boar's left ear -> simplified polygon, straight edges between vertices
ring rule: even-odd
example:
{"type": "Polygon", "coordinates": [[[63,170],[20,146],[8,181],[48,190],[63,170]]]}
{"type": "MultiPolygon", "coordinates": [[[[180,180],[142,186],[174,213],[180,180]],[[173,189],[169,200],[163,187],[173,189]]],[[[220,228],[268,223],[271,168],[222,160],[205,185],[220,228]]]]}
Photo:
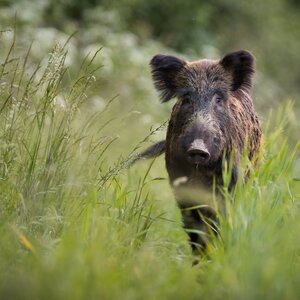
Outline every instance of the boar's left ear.
{"type": "Polygon", "coordinates": [[[158,54],[154,56],[150,62],[150,64],[152,71],[152,76],[154,83],[156,89],[160,92],[161,102],[165,102],[175,97],[177,92],[178,86],[177,82],[178,80],[178,75],[181,69],[185,66],[186,62],[183,60],[174,56],[158,54]]]}
{"type": "Polygon", "coordinates": [[[247,90],[251,89],[252,81],[252,77],[254,73],[254,56],[250,52],[243,50],[235,52],[226,55],[220,62],[224,69],[232,74],[233,81],[230,89],[234,91],[240,88],[243,88],[247,90]]]}

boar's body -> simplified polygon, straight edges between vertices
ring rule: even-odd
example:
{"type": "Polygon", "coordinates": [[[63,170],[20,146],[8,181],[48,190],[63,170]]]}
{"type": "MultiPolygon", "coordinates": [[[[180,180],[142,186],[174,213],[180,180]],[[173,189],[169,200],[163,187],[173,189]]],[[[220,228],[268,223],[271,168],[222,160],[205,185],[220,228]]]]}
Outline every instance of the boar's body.
{"type": "Polygon", "coordinates": [[[238,165],[241,157],[246,149],[249,160],[255,163],[260,147],[261,139],[261,130],[258,118],[254,110],[253,103],[249,92],[254,71],[254,58],[248,51],[239,51],[227,55],[219,61],[203,60],[188,62],[173,56],[159,55],[154,56],[150,63],[154,82],[156,89],[161,92],[161,100],[164,102],[176,97],[177,101],[173,108],[168,127],[164,149],[166,157],[166,166],[171,184],[177,201],[182,211],[185,229],[192,229],[189,234],[193,249],[199,244],[202,249],[206,243],[206,238],[195,232],[207,232],[210,221],[216,221],[215,215],[212,209],[206,207],[191,209],[195,205],[203,204],[203,196],[206,190],[212,191],[214,181],[218,187],[223,185],[222,168],[225,159],[228,163],[233,154],[233,167],[230,188],[235,185],[238,174],[238,165]]]}

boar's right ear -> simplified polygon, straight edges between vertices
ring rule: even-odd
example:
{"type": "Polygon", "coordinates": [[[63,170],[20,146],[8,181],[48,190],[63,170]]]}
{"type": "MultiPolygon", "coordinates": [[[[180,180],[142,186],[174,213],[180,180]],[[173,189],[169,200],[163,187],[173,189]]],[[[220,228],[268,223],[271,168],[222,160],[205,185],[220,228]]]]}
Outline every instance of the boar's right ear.
{"type": "Polygon", "coordinates": [[[251,88],[252,82],[252,77],[254,73],[254,56],[250,52],[243,50],[235,52],[226,55],[220,62],[220,63],[226,71],[230,72],[232,76],[232,80],[231,89],[234,91],[240,88],[244,88],[247,90],[251,88]]]}
{"type": "Polygon", "coordinates": [[[154,82],[155,88],[160,92],[161,102],[165,102],[175,97],[178,86],[177,83],[177,76],[181,69],[185,66],[186,62],[183,60],[173,56],[159,54],[154,56],[150,62],[150,64],[152,71],[152,77],[154,82]]]}

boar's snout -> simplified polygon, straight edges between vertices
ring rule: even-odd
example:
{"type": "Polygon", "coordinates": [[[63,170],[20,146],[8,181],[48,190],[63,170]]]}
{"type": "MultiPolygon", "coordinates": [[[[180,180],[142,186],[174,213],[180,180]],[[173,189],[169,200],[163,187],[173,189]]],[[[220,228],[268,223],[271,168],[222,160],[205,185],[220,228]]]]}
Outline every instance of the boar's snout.
{"type": "Polygon", "coordinates": [[[206,164],[209,162],[210,158],[210,154],[203,141],[204,140],[199,139],[195,139],[197,140],[193,141],[189,148],[188,147],[187,154],[188,160],[190,163],[198,165],[199,164],[206,164]]]}

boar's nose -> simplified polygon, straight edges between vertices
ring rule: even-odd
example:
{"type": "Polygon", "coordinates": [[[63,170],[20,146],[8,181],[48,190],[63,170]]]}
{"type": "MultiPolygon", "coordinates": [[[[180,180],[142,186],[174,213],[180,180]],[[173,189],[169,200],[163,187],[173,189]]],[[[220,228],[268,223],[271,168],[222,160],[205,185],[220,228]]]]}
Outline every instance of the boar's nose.
{"type": "Polygon", "coordinates": [[[187,153],[188,153],[188,158],[191,163],[196,164],[203,164],[208,162],[210,157],[210,155],[208,151],[201,149],[189,149],[187,153]]]}
{"type": "Polygon", "coordinates": [[[210,154],[204,144],[202,140],[195,140],[191,145],[187,151],[187,154],[189,162],[193,164],[205,164],[209,161],[210,157],[210,154]]]}

